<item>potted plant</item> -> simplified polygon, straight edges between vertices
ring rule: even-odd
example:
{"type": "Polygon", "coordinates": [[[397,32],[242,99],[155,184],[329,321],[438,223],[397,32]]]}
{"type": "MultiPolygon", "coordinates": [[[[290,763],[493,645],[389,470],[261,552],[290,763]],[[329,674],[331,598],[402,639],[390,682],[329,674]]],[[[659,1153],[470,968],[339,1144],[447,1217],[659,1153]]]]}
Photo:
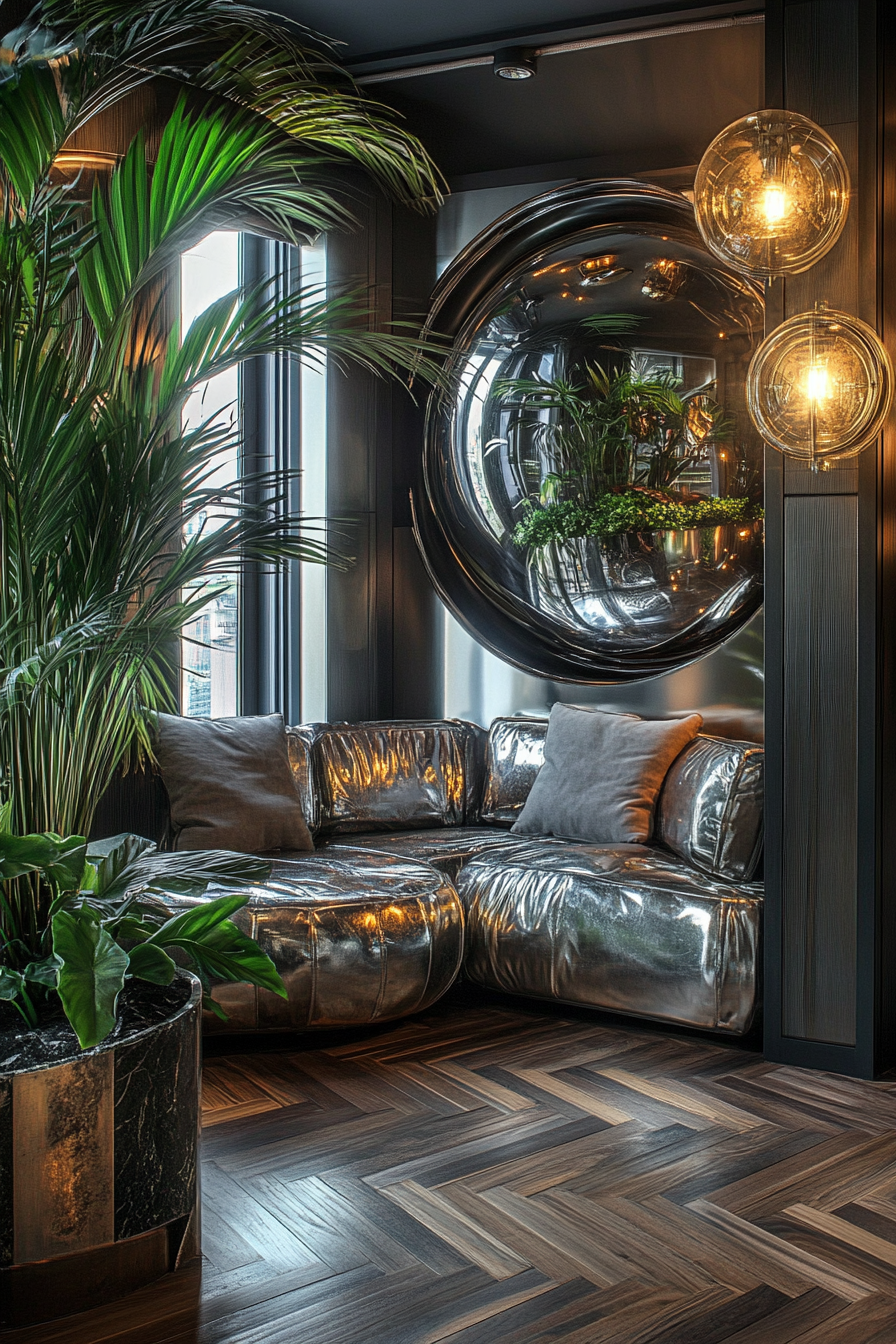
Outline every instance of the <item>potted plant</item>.
{"type": "MultiPolygon", "coordinates": [[[[710,384],[686,391],[670,369],[648,370],[613,346],[608,367],[589,361],[567,377],[497,380],[492,394],[502,409],[509,410],[508,436],[517,440],[515,455],[526,499],[511,539],[527,551],[533,599],[543,608],[579,626],[632,631],[656,619],[667,620],[675,600],[677,568],[691,561],[708,569],[733,562],[744,539],[752,539],[761,511],[742,456],[733,445],[733,422],[713,396],[710,384]],[[733,460],[730,494],[702,496],[687,485],[687,476],[713,452],[733,460]]],[[[604,332],[631,330],[637,319],[618,313],[590,319],[586,324],[604,332]]],[[[701,593],[701,602],[711,602],[711,593],[701,593]]]]}
{"type": "Polygon", "coordinates": [[[397,197],[423,207],[439,197],[439,177],[423,148],[383,109],[364,100],[322,46],[285,20],[228,0],[145,0],[42,0],[26,23],[0,38],[0,756],[4,797],[0,829],[0,1008],[7,1014],[6,1071],[0,1070],[0,1168],[16,1157],[0,1184],[0,1260],[10,1321],[78,1309],[82,1287],[110,1296],[169,1268],[194,1242],[188,1230],[196,1189],[198,986],[175,967],[185,959],[204,978],[245,978],[277,989],[274,969],[230,920],[244,899],[231,893],[169,921],[151,902],[152,891],[244,883],[264,873],[260,861],[233,855],[154,855],[134,839],[93,851],[84,845],[99,797],[122,764],[150,754],[151,712],[174,709],[179,632],[219,590],[220,576],[244,564],[327,559],[327,550],[300,521],[278,510],[285,484],[268,476],[218,485],[215,469],[237,430],[217,419],[185,426],[182,409],[191,392],[225,369],[268,352],[356,361],[381,374],[420,361],[421,345],[399,332],[368,331],[364,298],[308,292],[282,300],[265,284],[218,299],[182,333],[168,301],[168,277],[181,252],[213,228],[254,224],[290,243],[352,221],[349,206],[328,177],[333,162],[361,166],[397,197]],[[151,154],[142,131],[103,168],[66,148],[79,145],[92,121],[159,78],[169,110],[151,154]],[[214,530],[199,524],[212,511],[222,520],[214,530]]]}

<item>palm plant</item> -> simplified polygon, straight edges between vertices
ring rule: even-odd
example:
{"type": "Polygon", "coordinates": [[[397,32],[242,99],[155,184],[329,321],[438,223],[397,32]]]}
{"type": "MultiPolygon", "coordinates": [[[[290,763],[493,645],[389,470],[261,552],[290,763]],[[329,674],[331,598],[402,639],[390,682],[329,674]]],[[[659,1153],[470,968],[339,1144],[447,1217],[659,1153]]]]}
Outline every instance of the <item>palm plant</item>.
{"type": "MultiPolygon", "coordinates": [[[[7,802],[4,831],[87,835],[100,793],[124,759],[151,751],[147,711],[173,708],[178,635],[221,586],[221,576],[244,564],[327,559],[327,550],[299,520],[282,514],[283,484],[265,476],[219,486],[216,471],[237,430],[214,418],[184,427],[183,409],[190,392],[245,360],[277,351],[307,360],[346,359],[381,374],[420,360],[421,345],[400,332],[370,332],[363,298],[308,291],[279,300],[265,285],[235,292],[213,303],[184,333],[170,314],[166,276],[182,251],[211,230],[251,219],[291,244],[352,220],[346,204],[328,178],[334,162],[359,164],[394,194],[421,207],[439,196],[439,177],[423,148],[382,109],[363,100],[333,62],[299,31],[255,9],[225,0],[63,0],[42,0],[27,24],[0,40],[0,751],[7,802]],[[61,183],[55,165],[66,142],[96,116],[158,74],[183,84],[151,164],[142,134],[84,200],[83,180],[61,183]],[[200,524],[212,513],[222,520],[213,530],[200,524]]],[[[4,915],[4,936],[37,947],[48,920],[49,889],[26,876],[9,884],[4,915]]]]}

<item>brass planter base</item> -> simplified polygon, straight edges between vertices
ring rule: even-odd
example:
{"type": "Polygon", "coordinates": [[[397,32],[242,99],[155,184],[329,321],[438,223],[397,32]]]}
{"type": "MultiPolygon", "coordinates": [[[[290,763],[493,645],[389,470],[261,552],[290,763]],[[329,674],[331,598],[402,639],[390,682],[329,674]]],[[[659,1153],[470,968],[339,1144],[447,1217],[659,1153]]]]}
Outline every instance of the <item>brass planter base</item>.
{"type": "Polygon", "coordinates": [[[129,987],[122,996],[120,1021],[112,1036],[96,1048],[82,1052],[66,1023],[54,1023],[37,1033],[0,1032],[0,1303],[0,1329],[33,1324],[111,1301],[166,1274],[199,1253],[198,1173],[200,984],[194,977],[181,973],[168,989],[129,987]]]}
{"type": "Polygon", "coordinates": [[[109,1303],[151,1283],[197,1259],[199,1255],[198,1239],[195,1234],[197,1220],[193,1215],[133,1237],[47,1260],[12,1266],[0,1271],[0,1293],[3,1327],[7,1329],[23,1328],[65,1315],[71,1315],[109,1303]]]}

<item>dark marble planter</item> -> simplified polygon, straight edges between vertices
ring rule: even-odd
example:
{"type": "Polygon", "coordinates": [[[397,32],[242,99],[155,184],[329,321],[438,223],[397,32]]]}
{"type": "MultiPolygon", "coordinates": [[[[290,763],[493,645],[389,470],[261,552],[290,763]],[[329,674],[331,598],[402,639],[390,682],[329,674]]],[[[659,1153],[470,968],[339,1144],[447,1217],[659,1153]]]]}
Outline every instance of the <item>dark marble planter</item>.
{"type": "Polygon", "coordinates": [[[112,1300],[181,1266],[199,1254],[198,1185],[200,986],[196,978],[182,972],[167,989],[132,982],[121,995],[119,1021],[112,1035],[98,1047],[82,1052],[64,1017],[35,1031],[0,1030],[0,1328],[10,1328],[52,1319],[112,1300]]]}

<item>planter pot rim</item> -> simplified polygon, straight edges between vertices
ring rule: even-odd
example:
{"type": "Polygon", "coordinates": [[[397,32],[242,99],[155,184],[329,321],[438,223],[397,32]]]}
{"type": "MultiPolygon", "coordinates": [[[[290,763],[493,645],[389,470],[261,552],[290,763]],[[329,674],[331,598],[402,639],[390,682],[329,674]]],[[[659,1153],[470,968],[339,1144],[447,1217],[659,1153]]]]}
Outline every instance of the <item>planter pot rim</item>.
{"type": "MultiPolygon", "coordinates": [[[[74,1036],[71,1050],[57,1057],[19,1067],[0,1067],[0,1080],[11,1078],[24,1073],[33,1073],[54,1068],[92,1057],[125,1044],[129,1045],[150,1035],[164,1024],[174,1022],[191,1011],[202,996],[202,987],[198,978],[189,971],[179,969],[171,985],[184,988],[185,997],[179,1005],[153,1021],[129,1031],[118,1032],[117,1028],[102,1042],[85,1050],[80,1049],[74,1036]]],[[[31,1034],[40,1035],[41,1029],[37,1028],[31,1034]]],[[[30,1034],[24,1031],[18,1034],[23,1037],[30,1034]]],[[[154,988],[172,988],[159,986],[154,988]]]]}

